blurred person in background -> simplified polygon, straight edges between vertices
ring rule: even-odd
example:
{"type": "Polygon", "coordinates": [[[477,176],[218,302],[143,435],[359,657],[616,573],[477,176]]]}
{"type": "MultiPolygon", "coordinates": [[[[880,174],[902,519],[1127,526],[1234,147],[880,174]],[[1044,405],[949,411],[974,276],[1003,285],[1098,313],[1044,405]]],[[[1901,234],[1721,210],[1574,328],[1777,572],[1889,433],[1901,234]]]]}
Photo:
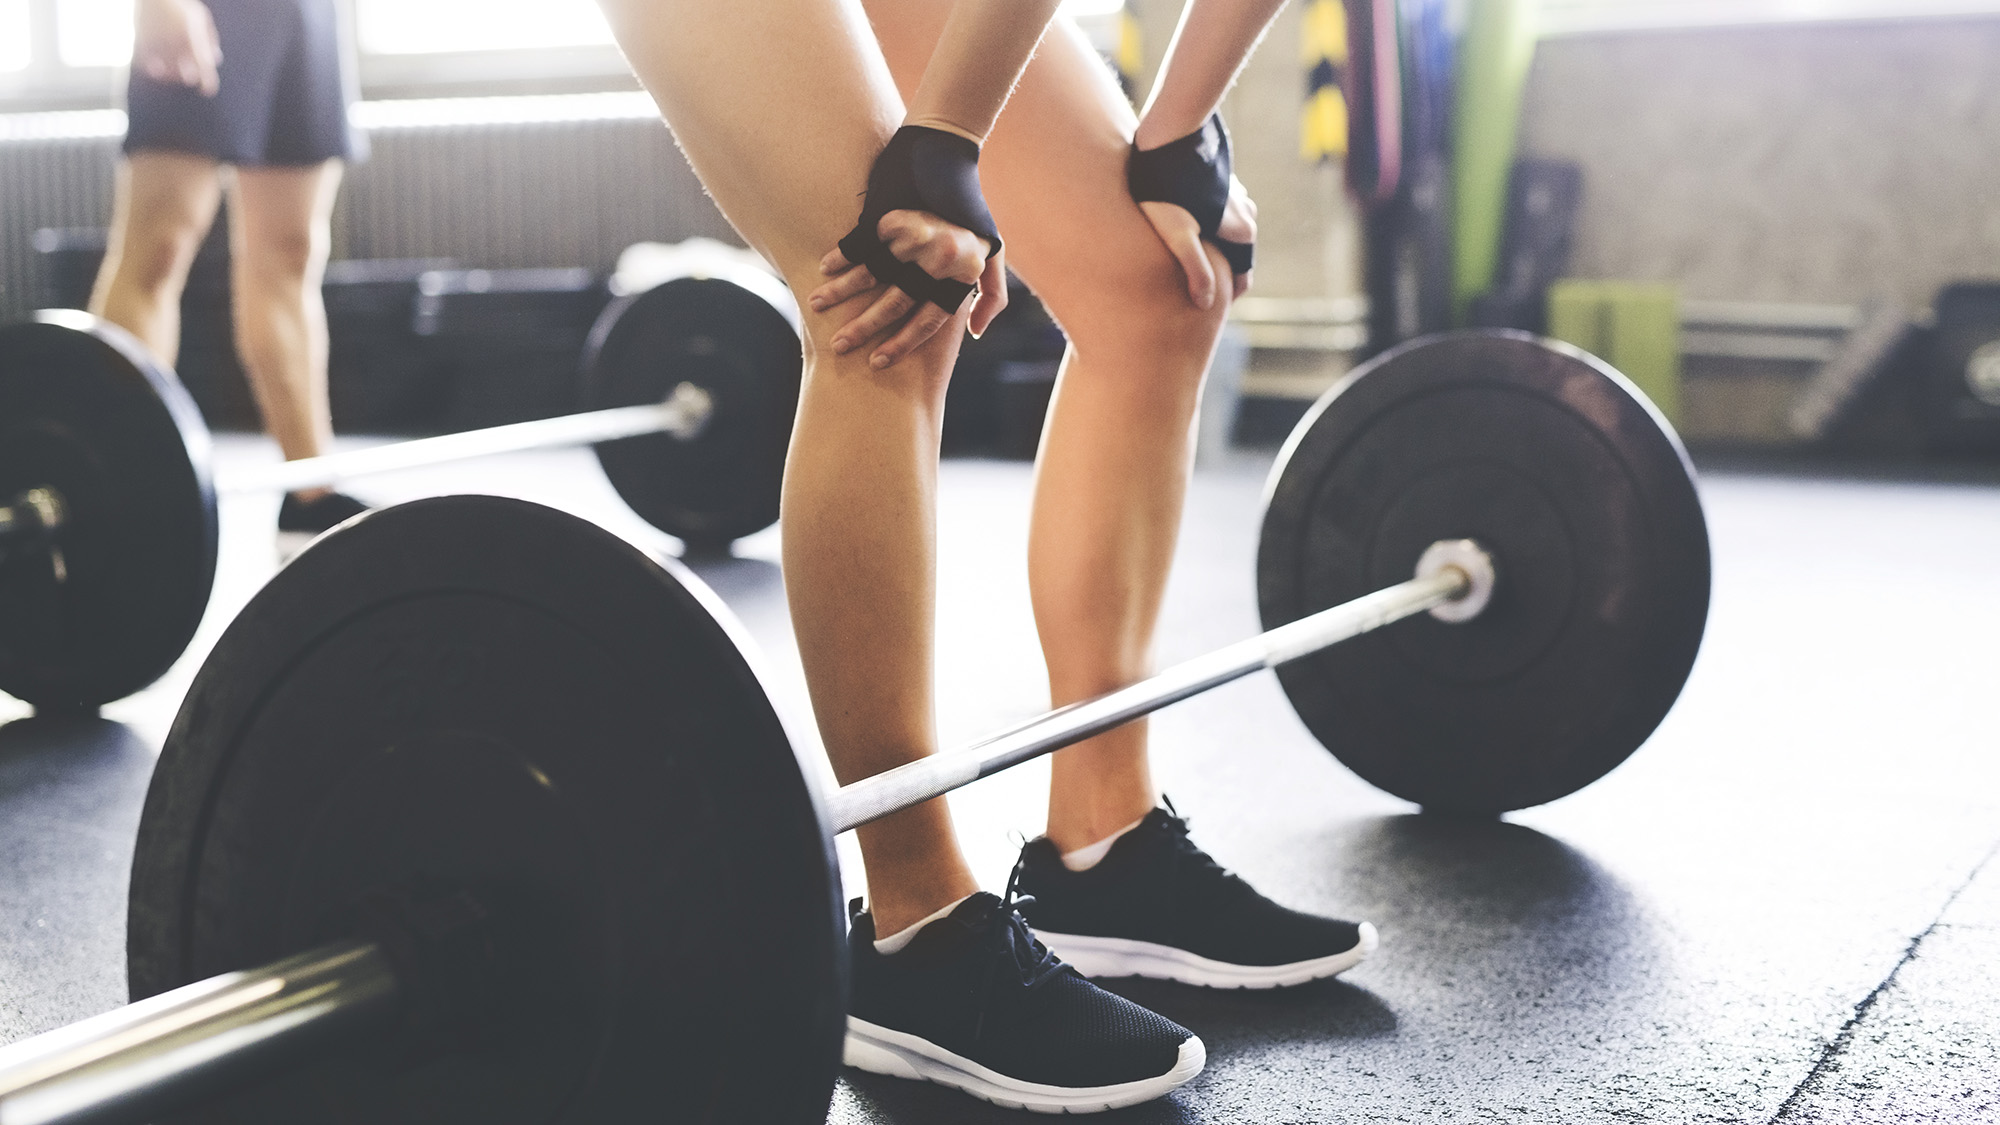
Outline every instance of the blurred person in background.
{"type": "MultiPolygon", "coordinates": [[[[90,302],[90,311],[136,335],[163,363],[174,364],[180,344],[180,299],[191,264],[227,192],[229,198],[235,343],[268,430],[289,460],[326,453],[332,437],[326,378],[328,339],[320,283],[330,244],[330,218],[345,163],[362,155],[362,142],[347,122],[357,83],[335,0],[139,0],[128,96],[129,121],[106,254],[90,302]]],[[[279,533],[290,538],[310,537],[366,509],[362,503],[326,488],[287,494],[280,508],[279,533]]]]}

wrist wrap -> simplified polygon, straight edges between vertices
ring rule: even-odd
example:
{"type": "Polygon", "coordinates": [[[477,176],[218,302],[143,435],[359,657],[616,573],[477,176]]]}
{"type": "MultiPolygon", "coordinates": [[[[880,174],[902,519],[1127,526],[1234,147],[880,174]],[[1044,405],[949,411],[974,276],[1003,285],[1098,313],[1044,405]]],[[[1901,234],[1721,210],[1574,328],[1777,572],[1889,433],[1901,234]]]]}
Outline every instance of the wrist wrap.
{"type": "Polygon", "coordinates": [[[1128,187],[1135,202],[1161,201],[1186,209],[1197,221],[1202,237],[1219,249],[1235,274],[1244,274],[1252,268],[1254,244],[1223,239],[1217,233],[1230,193],[1232,164],[1229,135],[1218,112],[1212,115],[1199,130],[1153,150],[1133,150],[1128,163],[1128,187]]]}
{"type": "Polygon", "coordinates": [[[837,244],[848,262],[865,265],[878,281],[895,286],[920,302],[933,303],[948,312],[955,312],[975,287],[953,279],[933,278],[915,263],[898,260],[878,234],[881,217],[894,210],[925,211],[974,233],[989,242],[988,258],[1001,249],[1001,240],[980,190],[977,167],[979,145],[956,134],[920,126],[904,126],[897,131],[873,163],[859,224],[837,244]]]}

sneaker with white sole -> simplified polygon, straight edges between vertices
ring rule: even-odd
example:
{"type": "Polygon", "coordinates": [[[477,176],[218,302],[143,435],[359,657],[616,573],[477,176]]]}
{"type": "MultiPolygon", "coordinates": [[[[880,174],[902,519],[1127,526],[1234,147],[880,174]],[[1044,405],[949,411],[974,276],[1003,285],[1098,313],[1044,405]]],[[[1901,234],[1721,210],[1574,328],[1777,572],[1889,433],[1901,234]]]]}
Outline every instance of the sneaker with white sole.
{"type": "Polygon", "coordinates": [[[1275,903],[1217,863],[1190,840],[1186,823],[1168,807],[1154,810],[1113,843],[1102,859],[1084,871],[1071,871],[1046,836],[1027,842],[1015,869],[1024,898],[1023,913],[1042,941],[1089,978],[1149,977],[1214,988],[1268,988],[1290,986],[1337,975],[1357,965],[1377,947],[1379,937],[1371,923],[1343,921],[1293,910],[1275,903]]]}
{"type": "Polygon", "coordinates": [[[943,1084],[1001,1106],[1050,1113],[1090,1113],[1156,1099],[1193,1078],[1205,1065],[1205,1046],[1191,1032],[1151,1011],[1092,985],[1036,940],[1013,906],[986,892],[971,896],[945,917],[924,926],[905,947],[890,955],[876,951],[873,919],[855,903],[850,937],[853,988],[843,1061],[864,1071],[943,1084]]]}

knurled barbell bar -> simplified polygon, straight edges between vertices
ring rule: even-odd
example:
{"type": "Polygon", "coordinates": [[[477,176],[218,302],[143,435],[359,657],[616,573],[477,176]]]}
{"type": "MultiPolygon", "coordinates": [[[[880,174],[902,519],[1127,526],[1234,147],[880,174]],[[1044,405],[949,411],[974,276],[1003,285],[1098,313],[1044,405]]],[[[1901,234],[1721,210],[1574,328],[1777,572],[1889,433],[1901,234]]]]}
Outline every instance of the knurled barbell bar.
{"type": "Polygon", "coordinates": [[[174,1122],[618,1122],[676,1111],[687,1121],[823,1121],[844,1031],[844,943],[831,835],[1257,669],[1276,665],[1290,699],[1340,758],[1426,806],[1487,813],[1567,794],[1618,764],[1653,730],[1686,679],[1706,616],[1707,540],[1687,463],[1672,435],[1622,378],[1579,352],[1510,334],[1427,340],[1381,357],[1327,395],[1296,431],[1272,477],[1258,564],[1267,633],[979,742],[839,789],[822,802],[730,616],[697,580],[579,519],[517,500],[449,496],[376,512],[319,541],[256,595],[218,644],[191,687],[154,773],[135,850],[127,937],[133,1006],[0,1050],[0,1122],[139,1121],[183,1105],[174,1122]],[[1403,679],[1378,703],[1335,695],[1356,667],[1377,668],[1355,691],[1403,679]],[[1380,570],[1395,580],[1333,604],[1319,599],[1380,570]]]}
{"type": "Polygon", "coordinates": [[[0,511],[0,690],[52,710],[88,709],[135,692],[164,673],[186,648],[208,604],[216,562],[215,494],[219,491],[297,490],[368,474],[517,450],[591,444],[616,491],[643,519],[702,548],[723,544],[773,523],[801,368],[796,306],[776,277],[750,266],[704,261],[699,268],[612,303],[594,326],[584,358],[584,387],[594,411],[326,455],[210,481],[208,435],[192,402],[173,375],[123,332],[80,311],[56,310],[0,331],[0,496],[51,497],[57,519],[14,501],[0,511]]]}

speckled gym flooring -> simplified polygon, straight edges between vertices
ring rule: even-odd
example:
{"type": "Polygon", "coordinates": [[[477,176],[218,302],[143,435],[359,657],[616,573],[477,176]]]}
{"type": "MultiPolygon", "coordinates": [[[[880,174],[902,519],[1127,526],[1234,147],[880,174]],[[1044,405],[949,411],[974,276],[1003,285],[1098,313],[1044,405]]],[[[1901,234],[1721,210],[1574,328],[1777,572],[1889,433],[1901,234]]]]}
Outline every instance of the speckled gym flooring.
{"type": "MultiPolygon", "coordinates": [[[[2000,607],[2000,472],[1956,483],[1713,464],[1702,481],[1716,556],[1715,600],[1704,650],[1680,704],[1648,745],[1606,780],[1555,804],[1484,824],[1433,820],[1357,781],[1309,737],[1268,675],[1218,689],[1155,718],[1159,776],[1209,850],[1274,895],[1302,907],[1373,919],[1384,935],[1380,953],[1342,980],[1279,993],[1208,993],[1145,981],[1113,986],[1198,1031],[1209,1045],[1209,1069],[1170,1099],[1104,1116],[1108,1122],[1314,1123],[1348,1121],[2000,1121],[2000,607]]],[[[112,1007],[123,999],[123,890],[133,831],[150,764],[203,650],[273,568],[271,497],[228,500],[218,594],[194,650],[160,685],[106,710],[106,722],[13,721],[0,728],[0,1041],[10,1041],[112,1007]]],[[[1029,469],[1018,463],[947,461],[943,471],[938,719],[949,744],[1044,707],[1022,561],[1029,469]]],[[[1198,474],[1161,635],[1163,660],[1191,655],[1255,630],[1251,561],[1266,457],[1242,454],[1198,474]]],[[[355,491],[382,503],[453,490],[499,492],[569,507],[660,551],[674,546],[624,510],[585,452],[522,455],[376,479],[355,491]]],[[[770,531],[738,545],[737,557],[696,566],[744,620],[768,655],[780,708],[807,718],[770,531]]],[[[997,890],[1021,836],[1038,831],[1047,767],[1033,763],[956,793],[952,803],[978,871],[997,890]]],[[[1029,1120],[942,1089],[853,1075],[836,1092],[830,1120],[846,1124],[1029,1120]]],[[[274,458],[261,440],[223,438],[223,465],[274,458]]],[[[0,722],[27,712],[0,696],[0,722]]]]}

